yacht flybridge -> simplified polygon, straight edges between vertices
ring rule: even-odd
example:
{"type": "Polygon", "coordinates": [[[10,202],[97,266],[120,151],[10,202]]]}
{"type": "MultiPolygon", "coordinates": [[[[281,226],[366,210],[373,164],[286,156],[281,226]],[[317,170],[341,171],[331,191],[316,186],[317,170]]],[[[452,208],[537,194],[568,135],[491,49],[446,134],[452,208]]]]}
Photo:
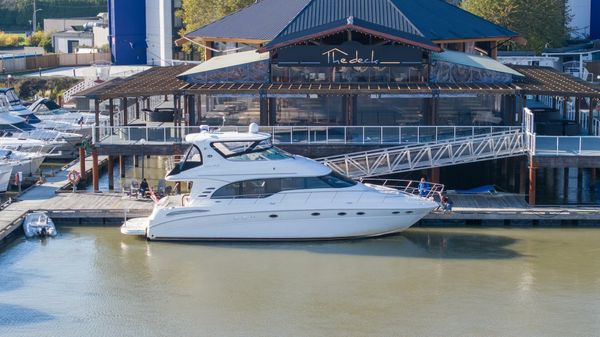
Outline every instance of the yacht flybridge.
{"type": "Polygon", "coordinates": [[[143,235],[152,240],[313,240],[369,237],[402,231],[415,223],[438,205],[429,199],[421,197],[392,188],[360,183],[338,174],[320,163],[300,156],[292,155],[272,146],[270,134],[259,133],[257,124],[251,124],[248,133],[226,132],[209,132],[207,127],[202,133],[188,135],[186,139],[191,145],[184,159],[166,177],[167,181],[193,182],[190,195],[166,197],[159,201],[148,218],[130,219],[121,226],[121,233],[133,235],[143,235]]]}

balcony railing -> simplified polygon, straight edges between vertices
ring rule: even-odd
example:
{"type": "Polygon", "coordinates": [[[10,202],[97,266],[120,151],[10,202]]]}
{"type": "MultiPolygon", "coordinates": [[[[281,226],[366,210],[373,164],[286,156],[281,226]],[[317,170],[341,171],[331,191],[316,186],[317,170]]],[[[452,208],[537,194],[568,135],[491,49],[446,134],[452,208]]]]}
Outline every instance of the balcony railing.
{"type": "MultiPolygon", "coordinates": [[[[521,130],[521,126],[366,126],[362,127],[354,126],[274,126],[270,127],[260,127],[258,131],[271,134],[273,144],[291,145],[289,144],[311,145],[334,144],[347,145],[397,145],[425,143],[443,141],[452,141],[463,138],[508,131],[521,130]]],[[[180,143],[184,141],[187,134],[200,132],[200,127],[146,126],[120,126],[116,127],[98,127],[99,139],[93,141],[105,144],[134,144],[141,141],[153,143],[180,143]]],[[[247,132],[248,127],[225,126],[218,129],[222,131],[247,132]]]]}

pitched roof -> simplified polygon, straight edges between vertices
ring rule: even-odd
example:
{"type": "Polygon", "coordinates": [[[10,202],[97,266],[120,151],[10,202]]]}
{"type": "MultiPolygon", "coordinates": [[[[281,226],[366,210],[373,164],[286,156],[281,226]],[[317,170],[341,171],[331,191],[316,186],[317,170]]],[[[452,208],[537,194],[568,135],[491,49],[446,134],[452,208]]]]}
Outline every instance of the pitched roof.
{"type": "Polygon", "coordinates": [[[514,37],[518,34],[488,21],[441,0],[259,0],[255,3],[186,35],[190,37],[242,39],[253,39],[263,41],[277,40],[282,41],[287,37],[297,36],[301,32],[311,31],[318,27],[322,27],[352,17],[377,26],[431,40],[469,39],[514,37]]]}
{"type": "Polygon", "coordinates": [[[441,49],[430,40],[421,36],[370,22],[352,17],[348,17],[304,30],[291,33],[290,34],[280,35],[267,44],[264,48],[258,49],[261,51],[273,49],[321,36],[335,33],[346,30],[352,30],[369,34],[379,35],[390,40],[404,43],[435,51],[441,51],[441,49]]]}
{"type": "Polygon", "coordinates": [[[390,0],[409,18],[426,37],[432,40],[468,39],[485,38],[514,37],[518,36],[518,34],[484,19],[449,3],[443,0],[390,0]]]}
{"type": "Polygon", "coordinates": [[[266,41],[271,41],[311,0],[260,0],[251,5],[204,26],[195,31],[187,34],[188,37],[218,38],[227,38],[252,39],[266,41]]]}

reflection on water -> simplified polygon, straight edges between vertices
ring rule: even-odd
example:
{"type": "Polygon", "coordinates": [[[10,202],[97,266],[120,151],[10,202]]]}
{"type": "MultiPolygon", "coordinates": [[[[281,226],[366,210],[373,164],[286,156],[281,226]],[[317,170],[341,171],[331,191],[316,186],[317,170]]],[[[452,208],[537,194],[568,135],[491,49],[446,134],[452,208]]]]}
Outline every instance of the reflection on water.
{"type": "Polygon", "coordinates": [[[600,326],[600,229],[412,229],[400,235],[369,240],[311,243],[192,243],[148,242],[138,238],[121,236],[116,228],[63,228],[59,238],[45,241],[19,239],[0,250],[0,336],[185,336],[204,335],[249,336],[316,335],[337,336],[360,335],[450,336],[467,335],[596,335],[600,326]]]}

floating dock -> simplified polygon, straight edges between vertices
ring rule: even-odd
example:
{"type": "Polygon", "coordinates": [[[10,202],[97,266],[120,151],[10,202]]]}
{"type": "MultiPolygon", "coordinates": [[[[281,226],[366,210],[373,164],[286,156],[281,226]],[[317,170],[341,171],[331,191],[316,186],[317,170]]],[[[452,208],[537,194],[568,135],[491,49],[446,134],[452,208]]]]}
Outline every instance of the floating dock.
{"type": "MultiPolygon", "coordinates": [[[[122,222],[125,217],[137,217],[150,215],[154,204],[150,200],[130,198],[120,193],[102,193],[76,192],[58,193],[70,189],[71,184],[67,178],[69,170],[79,168],[79,161],[73,165],[69,165],[52,177],[48,177],[44,183],[34,185],[22,193],[15,201],[4,203],[0,209],[0,242],[20,227],[23,219],[27,213],[38,210],[45,211],[59,224],[67,221],[76,223],[103,224],[122,222]]],[[[105,157],[102,162],[107,162],[105,157]]]]}
{"type": "MultiPolygon", "coordinates": [[[[66,166],[53,177],[49,177],[44,183],[34,185],[19,196],[17,200],[0,206],[0,242],[6,238],[17,229],[21,227],[21,222],[27,213],[33,211],[46,211],[57,224],[82,225],[119,225],[126,218],[144,217],[150,214],[154,206],[153,202],[147,199],[131,198],[121,193],[68,192],[71,185],[67,178],[68,171],[79,168],[79,162],[66,166]]],[[[464,195],[448,193],[454,205],[452,212],[434,211],[417,224],[423,226],[467,226],[471,225],[494,226],[600,226],[600,207],[531,207],[525,201],[523,196],[507,193],[464,195]]],[[[107,158],[100,158],[100,163],[105,164],[107,158]]]]}

